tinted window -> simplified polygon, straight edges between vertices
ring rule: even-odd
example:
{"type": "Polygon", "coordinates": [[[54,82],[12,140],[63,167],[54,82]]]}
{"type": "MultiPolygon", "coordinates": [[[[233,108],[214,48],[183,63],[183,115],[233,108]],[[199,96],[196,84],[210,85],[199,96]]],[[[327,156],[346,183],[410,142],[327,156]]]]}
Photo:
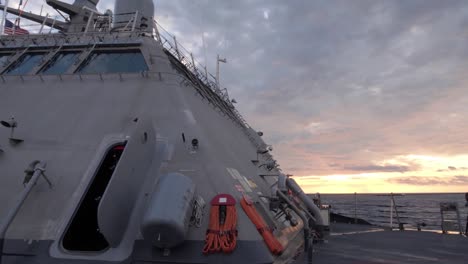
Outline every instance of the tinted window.
{"type": "Polygon", "coordinates": [[[8,56],[9,58],[10,54],[0,54],[0,67],[2,67],[6,66],[8,60],[8,56]]]}
{"type": "Polygon", "coordinates": [[[70,67],[70,66],[76,62],[80,54],[79,52],[64,52],[57,54],[47,66],[41,70],[41,73],[46,74],[64,74],[70,67]]]}
{"type": "Polygon", "coordinates": [[[17,75],[28,74],[35,67],[39,65],[41,61],[44,56],[44,53],[29,53],[24,55],[18,60],[18,61],[7,70],[6,74],[11,75],[17,75]]]}
{"type": "Polygon", "coordinates": [[[93,52],[89,59],[79,68],[78,72],[83,73],[114,73],[135,72],[139,72],[148,70],[146,63],[142,54],[138,51],[120,51],[116,52],[102,51],[96,51],[98,52],[93,52]]]}

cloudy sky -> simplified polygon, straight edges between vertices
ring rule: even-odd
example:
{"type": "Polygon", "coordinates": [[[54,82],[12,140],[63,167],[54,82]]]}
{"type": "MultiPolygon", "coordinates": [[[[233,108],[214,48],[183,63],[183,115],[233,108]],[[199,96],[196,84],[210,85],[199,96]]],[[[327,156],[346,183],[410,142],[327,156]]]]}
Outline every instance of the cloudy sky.
{"type": "MultiPolygon", "coordinates": [[[[274,146],[274,154],[284,171],[295,175],[306,190],[313,192],[468,192],[468,0],[385,0],[287,0],[156,0],[156,18],[203,62],[207,60],[209,69],[214,72],[217,53],[229,61],[221,67],[221,83],[238,102],[237,107],[253,127],[264,132],[266,141],[274,146]]],[[[26,10],[38,11],[44,0],[31,0],[26,10]]],[[[112,0],[100,0],[99,9],[112,8],[112,0]]],[[[19,1],[10,1],[12,7],[19,1]]]]}

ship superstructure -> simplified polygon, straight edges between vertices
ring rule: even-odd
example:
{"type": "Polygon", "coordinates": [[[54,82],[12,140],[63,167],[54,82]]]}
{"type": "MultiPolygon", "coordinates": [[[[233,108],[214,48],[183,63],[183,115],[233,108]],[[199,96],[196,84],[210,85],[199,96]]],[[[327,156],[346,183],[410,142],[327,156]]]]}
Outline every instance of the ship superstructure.
{"type": "MultiPolygon", "coordinates": [[[[0,36],[0,182],[0,241],[1,263],[291,263],[301,255],[310,255],[313,238],[321,237],[324,224],[318,208],[302,191],[294,181],[281,172],[270,153],[271,149],[262,139],[262,133],[251,128],[235,108],[226,91],[220,89],[215,78],[204,70],[186,50],[153,19],[154,4],[146,0],[117,0],[114,12],[101,13],[95,8],[99,0],[76,0],[73,5],[54,0],[46,0],[49,5],[68,15],[68,21],[60,21],[25,12],[22,17],[40,23],[42,27],[29,35],[0,36]],[[44,25],[55,29],[46,32],[44,25]]],[[[9,13],[20,14],[20,10],[7,8],[9,13]]]]}

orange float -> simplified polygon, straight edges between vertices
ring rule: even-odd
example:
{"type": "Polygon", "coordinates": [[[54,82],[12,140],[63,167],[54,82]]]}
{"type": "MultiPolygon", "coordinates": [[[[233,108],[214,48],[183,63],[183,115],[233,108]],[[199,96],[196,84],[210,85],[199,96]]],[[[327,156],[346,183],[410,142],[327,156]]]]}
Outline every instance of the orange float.
{"type": "Polygon", "coordinates": [[[254,224],[259,232],[262,236],[267,246],[272,254],[276,255],[280,255],[284,250],[284,248],[280,242],[276,238],[272,233],[270,229],[265,222],[262,217],[255,208],[250,198],[244,196],[240,202],[243,209],[250,219],[254,224]]]}

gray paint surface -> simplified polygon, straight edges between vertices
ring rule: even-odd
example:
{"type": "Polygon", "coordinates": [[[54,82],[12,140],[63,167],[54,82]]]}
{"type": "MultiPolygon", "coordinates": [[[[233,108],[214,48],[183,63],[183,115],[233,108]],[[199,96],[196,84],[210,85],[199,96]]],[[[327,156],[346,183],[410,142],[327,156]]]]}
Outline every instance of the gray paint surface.
{"type": "Polygon", "coordinates": [[[329,243],[315,246],[314,263],[332,264],[333,263],[422,263],[443,263],[460,264],[465,263],[468,258],[468,252],[466,248],[468,245],[468,238],[458,235],[446,235],[430,232],[404,231],[393,231],[376,230],[376,227],[342,224],[336,224],[331,227],[332,231],[332,235],[329,239],[329,243]]]}

